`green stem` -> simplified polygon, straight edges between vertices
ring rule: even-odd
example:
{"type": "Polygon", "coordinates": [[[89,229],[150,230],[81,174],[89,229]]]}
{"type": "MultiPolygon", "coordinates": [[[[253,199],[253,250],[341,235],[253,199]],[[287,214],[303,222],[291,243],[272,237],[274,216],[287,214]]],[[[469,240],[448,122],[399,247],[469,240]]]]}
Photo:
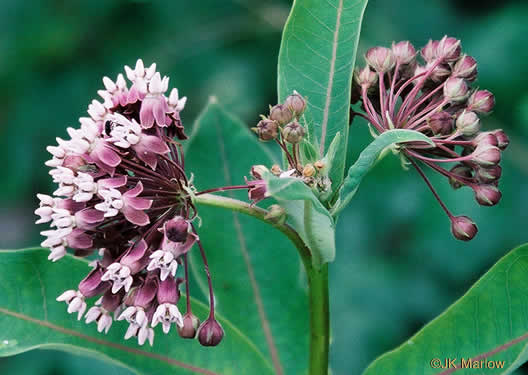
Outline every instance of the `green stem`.
{"type": "Polygon", "coordinates": [[[273,226],[287,236],[297,249],[300,255],[307,274],[309,287],[310,323],[310,344],[309,375],[328,375],[329,333],[329,303],[328,280],[328,265],[326,264],[319,269],[314,268],[312,264],[311,253],[309,249],[296,231],[289,225],[285,223],[277,223],[265,218],[268,211],[256,206],[234,199],[222,196],[211,194],[205,194],[193,197],[194,203],[199,204],[224,208],[249,215],[254,217],[273,226]]]}

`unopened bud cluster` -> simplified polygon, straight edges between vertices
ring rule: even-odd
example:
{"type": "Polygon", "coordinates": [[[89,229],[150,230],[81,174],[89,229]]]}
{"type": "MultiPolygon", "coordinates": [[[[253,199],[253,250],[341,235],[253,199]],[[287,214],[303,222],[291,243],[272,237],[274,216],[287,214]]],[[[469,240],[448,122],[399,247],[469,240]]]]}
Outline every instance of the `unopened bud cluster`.
{"type": "Polygon", "coordinates": [[[104,102],[94,100],[88,107],[88,117],[80,118],[81,128],[68,128],[69,140],[57,139],[58,145],[47,147],[53,158],[45,163],[51,168],[50,174],[58,187],[53,196],[38,194],[40,205],[35,212],[40,218],[36,223],[49,223],[50,229],[42,232],[46,239],[41,245],[50,249],[49,259],[55,262],[66,255],[68,247],[77,256],[99,255],[91,264],[92,269],[75,290],[67,290],[56,299],[65,302],[69,313],[76,313],[79,320],[84,317],[87,323],[96,322],[98,332],[108,332],[114,320],[126,320],[129,325],[124,338],[137,337],[140,346],[147,341],[153,345],[155,326],[161,325],[163,332],[168,333],[172,325],[176,325],[182,337],[195,338],[197,330],[207,331],[207,340],[198,339],[204,345],[218,344],[223,334],[218,324],[209,330],[214,317],[214,305],[211,297],[211,312],[206,324],[198,328],[199,321],[191,312],[188,289],[187,253],[198,243],[205,264],[205,254],[192,222],[197,213],[187,191],[191,186],[184,171],[182,147],[174,138],[186,139],[180,116],[187,98],[180,98],[175,88],[166,96],[169,78],[160,76],[154,63],[146,69],[139,59],[134,69],[125,66],[126,76],[132,84],[129,88],[123,74],[119,74],[115,82],[105,76],[103,82],[105,89],[98,92],[104,102]],[[179,285],[186,285],[187,313],[182,315],[178,307],[180,296],[179,285]],[[88,299],[100,296],[92,307],[88,307],[88,299]],[[184,278],[177,274],[184,264],[184,278]]]}
{"type": "MultiPolygon", "coordinates": [[[[394,128],[416,130],[430,138],[435,146],[431,146],[418,142],[405,144],[401,149],[406,158],[418,169],[420,163],[445,176],[454,188],[467,186],[473,189],[476,201],[481,205],[490,206],[497,204],[502,196],[497,186],[501,175],[500,159],[502,151],[508,146],[509,140],[503,130],[481,131],[481,116],[490,113],[496,103],[492,92],[471,87],[477,76],[477,64],[474,58],[463,53],[460,40],[446,36],[439,40],[431,40],[418,52],[409,41],[394,43],[391,48],[375,47],[368,50],[365,57],[367,65],[356,71],[353,88],[353,105],[360,100],[362,113],[356,112],[368,120],[373,130],[379,134],[394,128]],[[444,168],[445,163],[454,163],[452,167],[444,168]]],[[[471,240],[478,230],[472,220],[464,216],[454,217],[441,201],[451,221],[452,232],[458,240],[471,240]]],[[[419,170],[423,178],[428,178],[419,170]]]]}

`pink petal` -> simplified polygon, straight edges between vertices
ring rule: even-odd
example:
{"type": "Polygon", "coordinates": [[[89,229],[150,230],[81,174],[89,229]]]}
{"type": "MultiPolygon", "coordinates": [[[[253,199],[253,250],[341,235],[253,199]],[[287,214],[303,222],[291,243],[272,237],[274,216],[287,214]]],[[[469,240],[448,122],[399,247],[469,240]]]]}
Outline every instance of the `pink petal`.
{"type": "Polygon", "coordinates": [[[116,188],[121,187],[125,185],[127,181],[127,175],[123,175],[118,177],[112,178],[102,179],[98,181],[98,182],[101,187],[112,188],[116,188]]]}
{"type": "Polygon", "coordinates": [[[125,204],[135,209],[140,210],[144,210],[149,209],[152,205],[153,201],[145,198],[135,197],[127,197],[125,200],[125,204]]]}
{"type": "Polygon", "coordinates": [[[151,169],[155,170],[157,166],[157,154],[156,154],[152,152],[148,151],[148,149],[143,146],[139,144],[134,147],[134,149],[139,159],[149,166],[151,169]]]}
{"type": "Polygon", "coordinates": [[[66,238],[69,247],[77,249],[88,249],[93,246],[93,242],[92,237],[80,229],[74,229],[66,238]]]}
{"type": "Polygon", "coordinates": [[[122,264],[127,265],[131,264],[138,261],[139,260],[144,256],[146,251],[148,247],[147,242],[143,239],[139,240],[134,246],[129,249],[123,257],[121,261],[122,264]]]}
{"type": "Polygon", "coordinates": [[[148,215],[144,212],[140,210],[133,209],[132,207],[128,207],[126,206],[121,210],[128,221],[139,226],[144,226],[150,223],[150,221],[148,215]]]}
{"type": "Polygon", "coordinates": [[[109,147],[103,142],[99,142],[99,143],[92,152],[105,164],[111,167],[115,167],[119,165],[121,161],[121,159],[117,153],[109,147]]]}
{"type": "Polygon", "coordinates": [[[139,181],[133,189],[129,190],[122,195],[126,198],[137,197],[143,190],[143,186],[141,181],[139,181]]]}
{"type": "Polygon", "coordinates": [[[84,227],[89,228],[98,223],[104,221],[104,212],[94,209],[87,208],[77,212],[75,215],[78,227],[82,228],[84,227]]]}
{"type": "Polygon", "coordinates": [[[153,107],[154,103],[152,99],[147,98],[142,102],[140,112],[140,122],[142,127],[145,128],[151,128],[154,124],[155,119],[154,116],[153,111],[153,107]]]}
{"type": "Polygon", "coordinates": [[[162,154],[169,153],[170,150],[166,143],[160,138],[156,136],[150,135],[142,135],[141,140],[138,146],[153,153],[162,154]]]}
{"type": "Polygon", "coordinates": [[[131,104],[137,102],[139,99],[139,91],[136,84],[133,84],[129,92],[128,93],[127,99],[126,101],[131,104]]]}
{"type": "Polygon", "coordinates": [[[167,111],[168,113],[168,106],[164,97],[160,96],[154,101],[153,108],[153,114],[155,119],[159,126],[160,125],[165,125],[165,115],[167,111]]]}

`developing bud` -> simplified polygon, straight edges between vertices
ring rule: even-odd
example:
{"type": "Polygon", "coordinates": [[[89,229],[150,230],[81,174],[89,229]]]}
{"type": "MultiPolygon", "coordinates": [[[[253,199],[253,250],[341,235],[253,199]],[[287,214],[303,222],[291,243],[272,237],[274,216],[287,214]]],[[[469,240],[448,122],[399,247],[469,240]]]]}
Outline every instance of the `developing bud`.
{"type": "Polygon", "coordinates": [[[457,103],[462,102],[467,98],[468,92],[468,87],[466,83],[463,79],[454,77],[450,77],[445,81],[443,91],[446,98],[451,102],[457,103]]]}
{"type": "Polygon", "coordinates": [[[306,108],[306,102],[304,98],[296,91],[294,89],[293,94],[292,94],[285,99],[284,105],[288,108],[293,112],[295,116],[299,116],[303,113],[306,108]]]}
{"type": "Polygon", "coordinates": [[[276,176],[279,176],[282,172],[282,171],[279,165],[277,164],[273,164],[271,168],[271,173],[276,176]]]}
{"type": "Polygon", "coordinates": [[[463,111],[458,117],[456,121],[456,126],[460,133],[466,136],[472,136],[478,133],[480,129],[480,122],[478,117],[475,112],[467,111],[463,111]]]}
{"type": "Polygon", "coordinates": [[[307,163],[303,169],[302,173],[304,177],[311,177],[315,175],[316,171],[316,170],[313,165],[309,163],[308,165],[307,163]]]}
{"type": "Polygon", "coordinates": [[[288,107],[288,106],[280,104],[277,104],[270,109],[270,113],[269,118],[270,119],[277,122],[280,126],[286,124],[291,121],[293,117],[293,113],[292,112],[288,107]]]}
{"type": "Polygon", "coordinates": [[[452,133],[454,123],[454,119],[452,115],[445,111],[441,111],[433,114],[427,119],[427,123],[435,135],[447,135],[452,133]]]}
{"type": "Polygon", "coordinates": [[[430,62],[434,61],[438,57],[437,52],[438,41],[429,40],[429,41],[421,50],[421,54],[424,59],[426,62],[430,62]]]}
{"type": "Polygon", "coordinates": [[[468,100],[468,110],[470,110],[482,113],[489,113],[493,108],[495,104],[495,99],[493,94],[487,90],[478,90],[472,94],[468,100]]]}
{"type": "Polygon", "coordinates": [[[501,153],[499,148],[495,146],[483,144],[476,147],[472,154],[473,155],[472,160],[480,166],[487,167],[495,165],[499,163],[501,158],[501,153]]]}
{"type": "Polygon", "coordinates": [[[363,89],[368,89],[374,85],[377,82],[378,76],[376,73],[371,70],[369,66],[365,66],[364,68],[360,70],[356,70],[354,76],[355,80],[359,86],[363,89]]]}
{"type": "Polygon", "coordinates": [[[457,40],[456,38],[444,36],[439,42],[437,46],[437,54],[439,58],[443,58],[447,62],[451,62],[455,61],[460,57],[461,49],[461,45],[460,40],[457,40]]]}
{"type": "Polygon", "coordinates": [[[265,173],[269,171],[268,170],[264,165],[255,165],[254,167],[253,165],[250,171],[251,176],[258,180],[262,179],[265,173]]]}
{"type": "MultiPolygon", "coordinates": [[[[439,83],[445,81],[451,74],[451,70],[448,64],[438,64],[432,71],[432,72],[429,76],[430,79],[434,82],[439,83]]],[[[426,65],[426,70],[430,69],[434,63],[435,62],[431,62],[426,65]]]]}
{"type": "Polygon", "coordinates": [[[183,317],[183,326],[177,326],[178,334],[183,338],[192,339],[196,337],[196,332],[200,323],[199,319],[195,315],[191,313],[187,312],[183,317]]]}
{"type": "Polygon", "coordinates": [[[187,239],[189,232],[189,224],[183,217],[179,216],[164,223],[163,230],[168,240],[174,242],[183,242],[187,239]]]}
{"type": "Polygon", "coordinates": [[[367,51],[365,57],[367,64],[373,68],[377,72],[383,73],[389,71],[394,67],[395,63],[395,58],[391,50],[387,48],[383,47],[373,47],[367,51]]]}
{"type": "Polygon", "coordinates": [[[481,183],[489,183],[493,182],[497,180],[501,177],[502,169],[499,165],[495,165],[488,168],[478,167],[476,170],[476,176],[477,180],[481,183]]]}
{"type": "Polygon", "coordinates": [[[474,238],[478,231],[478,229],[474,222],[467,216],[454,216],[450,218],[451,220],[451,231],[454,237],[460,240],[464,241],[468,241],[474,238]]]}
{"type": "Polygon", "coordinates": [[[407,65],[411,64],[415,62],[416,55],[416,51],[413,45],[408,41],[402,41],[395,44],[394,42],[392,45],[392,52],[396,61],[401,65],[407,65]]]}
{"type": "Polygon", "coordinates": [[[282,224],[285,222],[286,218],[286,212],[284,208],[277,204],[274,204],[269,207],[268,206],[268,211],[264,218],[276,224],[282,224]]]}
{"type": "Polygon", "coordinates": [[[505,150],[508,146],[510,142],[508,137],[502,129],[498,129],[493,132],[493,133],[496,137],[498,142],[498,145],[497,145],[501,150],[505,150]]]}
{"type": "Polygon", "coordinates": [[[479,134],[472,140],[473,147],[477,147],[479,145],[485,145],[498,146],[498,140],[496,136],[495,136],[493,132],[483,132],[479,134]]]}
{"type": "Polygon", "coordinates": [[[472,177],[472,169],[469,167],[463,164],[457,164],[449,171],[453,174],[457,176],[455,177],[450,177],[449,180],[450,185],[455,189],[459,189],[460,187],[465,186],[465,183],[461,180],[464,179],[471,179],[472,177]],[[456,177],[460,177],[460,179],[456,178],[456,177]]]}
{"type": "Polygon", "coordinates": [[[305,132],[304,128],[297,122],[295,121],[290,123],[285,126],[282,132],[282,134],[285,140],[290,143],[295,144],[301,141],[304,136],[305,132]]]}
{"type": "Polygon", "coordinates": [[[256,128],[252,128],[258,135],[260,140],[264,141],[268,141],[276,139],[278,135],[278,122],[268,119],[263,119],[258,123],[256,128]]]}
{"type": "Polygon", "coordinates": [[[315,168],[320,171],[321,170],[325,167],[325,163],[323,161],[319,160],[315,162],[314,165],[315,168]]]}
{"type": "Polygon", "coordinates": [[[493,206],[497,204],[500,200],[502,195],[499,189],[495,185],[489,184],[484,185],[472,185],[475,194],[475,198],[480,205],[489,206],[493,206]]]}
{"type": "Polygon", "coordinates": [[[476,78],[477,74],[477,63],[475,59],[470,56],[464,55],[457,61],[453,68],[453,76],[459,78],[463,78],[468,81],[472,81],[476,78]]]}
{"type": "Polygon", "coordinates": [[[219,344],[224,336],[224,332],[220,324],[213,318],[208,318],[199,328],[197,333],[200,344],[204,346],[215,346],[219,344]]]}

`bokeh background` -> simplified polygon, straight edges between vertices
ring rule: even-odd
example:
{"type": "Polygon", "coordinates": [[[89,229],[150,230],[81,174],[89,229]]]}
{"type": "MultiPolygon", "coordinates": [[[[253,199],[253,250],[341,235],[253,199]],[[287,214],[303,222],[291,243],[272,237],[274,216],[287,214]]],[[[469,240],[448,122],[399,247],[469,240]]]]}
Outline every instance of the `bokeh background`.
{"type": "MultiPolygon", "coordinates": [[[[386,158],[366,179],[352,204],[343,214],[338,226],[338,252],[336,261],[331,267],[331,292],[333,343],[331,356],[333,373],[337,375],[356,375],[378,355],[398,345],[453,302],[509,249],[528,240],[528,44],[528,5],[527,1],[407,0],[372,0],[366,10],[358,60],[363,65],[362,53],[371,46],[407,39],[421,47],[430,38],[441,38],[445,33],[462,39],[464,51],[479,61],[479,86],[495,92],[497,103],[494,113],[483,121],[485,128],[504,128],[512,138],[511,146],[504,155],[502,184],[503,200],[494,208],[479,207],[474,201],[471,192],[463,189],[454,193],[445,181],[436,176],[431,176],[442,197],[455,213],[469,215],[479,224],[480,234],[470,243],[459,243],[450,236],[448,221],[417,174],[401,170],[397,158],[386,158]]],[[[276,103],[276,64],[282,28],[290,7],[290,1],[276,0],[127,1],[123,0],[41,1],[0,0],[0,150],[2,177],[0,188],[0,250],[37,245],[41,240],[34,222],[35,193],[51,191],[52,186],[43,163],[48,157],[44,146],[54,143],[55,136],[64,137],[66,125],[77,125],[77,118],[83,116],[104,75],[115,77],[124,64],[131,65],[141,56],[146,63],[157,62],[160,71],[170,75],[172,84],[190,98],[184,114],[185,123],[190,124],[212,93],[230,110],[252,125],[267,108],[267,103],[276,103]]],[[[0,359],[0,374],[48,375],[85,374],[88,370],[115,375],[115,367],[109,369],[105,363],[64,353],[46,350],[27,353],[11,358],[0,359]]],[[[353,161],[370,139],[363,122],[356,121],[350,132],[349,161],[353,161]]]]}

